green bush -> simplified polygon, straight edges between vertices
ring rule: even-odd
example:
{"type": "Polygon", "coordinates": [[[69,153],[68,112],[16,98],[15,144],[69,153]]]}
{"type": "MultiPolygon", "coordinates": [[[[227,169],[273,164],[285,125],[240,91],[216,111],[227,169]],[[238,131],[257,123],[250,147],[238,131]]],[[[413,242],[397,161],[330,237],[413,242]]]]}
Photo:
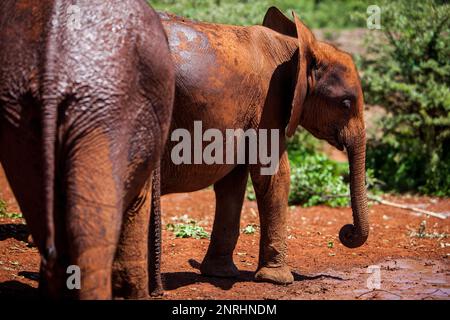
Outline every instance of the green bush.
{"type": "MultiPolygon", "coordinates": [[[[319,151],[320,142],[310,134],[304,130],[299,130],[288,143],[288,149],[291,172],[291,184],[289,198],[290,205],[300,204],[306,207],[323,204],[333,207],[346,206],[349,204],[349,190],[347,181],[348,175],[348,163],[339,163],[331,160],[325,155],[319,151]]],[[[252,201],[256,199],[250,180],[247,189],[247,199],[252,201]]]]}
{"type": "Polygon", "coordinates": [[[174,233],[176,238],[188,238],[201,239],[205,239],[209,238],[209,234],[205,231],[203,227],[197,225],[196,221],[192,220],[188,221],[190,222],[185,223],[181,223],[173,224],[171,223],[167,224],[166,229],[174,233]]]}
{"type": "Polygon", "coordinates": [[[256,1],[236,0],[159,0],[157,1],[149,1],[155,8],[199,21],[202,21],[240,25],[261,24],[266,10],[270,7],[269,2],[265,0],[256,1]]]}
{"type": "Polygon", "coordinates": [[[360,62],[363,73],[362,79],[367,103],[383,105],[388,114],[381,120],[382,137],[369,139],[368,144],[368,167],[372,168],[376,177],[385,182],[387,189],[399,191],[418,191],[423,193],[444,196],[450,195],[450,40],[450,8],[448,4],[430,0],[413,3],[403,0],[382,3],[381,32],[371,32],[367,55],[360,62]]]}
{"type": "Polygon", "coordinates": [[[329,159],[323,154],[317,151],[318,147],[318,141],[305,131],[299,131],[288,144],[289,156],[291,171],[291,185],[289,197],[290,204],[301,204],[305,206],[312,206],[320,204],[328,205],[333,207],[342,206],[347,206],[349,203],[349,198],[344,196],[349,194],[348,184],[344,179],[348,173],[348,163],[338,163],[329,159]]]}
{"type": "Polygon", "coordinates": [[[365,12],[367,7],[370,3],[366,0],[342,0],[338,1],[334,0],[305,0],[301,1],[295,0],[275,0],[271,1],[267,0],[157,0],[155,1],[148,1],[157,9],[170,12],[196,20],[237,25],[250,25],[261,24],[264,16],[267,10],[270,6],[276,6],[283,10],[290,18],[292,9],[312,28],[335,28],[364,27],[364,22],[353,19],[353,12],[365,12]]]}

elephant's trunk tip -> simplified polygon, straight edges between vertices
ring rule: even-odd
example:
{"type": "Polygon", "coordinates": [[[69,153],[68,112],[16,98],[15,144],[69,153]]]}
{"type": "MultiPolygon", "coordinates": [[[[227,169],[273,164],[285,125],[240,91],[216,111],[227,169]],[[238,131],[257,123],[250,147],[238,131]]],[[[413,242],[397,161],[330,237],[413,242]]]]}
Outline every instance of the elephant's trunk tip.
{"type": "Polygon", "coordinates": [[[342,244],[347,247],[350,248],[357,248],[363,245],[366,241],[368,237],[368,231],[364,231],[359,228],[357,228],[353,225],[351,224],[347,224],[342,227],[339,233],[339,238],[342,244]]]}

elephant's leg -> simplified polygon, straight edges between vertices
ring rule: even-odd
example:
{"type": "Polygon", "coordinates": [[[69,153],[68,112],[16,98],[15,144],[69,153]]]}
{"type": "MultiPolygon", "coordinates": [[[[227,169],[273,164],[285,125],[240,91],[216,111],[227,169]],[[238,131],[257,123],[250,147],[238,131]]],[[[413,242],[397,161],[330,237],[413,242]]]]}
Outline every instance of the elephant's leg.
{"type": "Polygon", "coordinates": [[[126,211],[124,216],[120,238],[113,266],[113,295],[129,299],[139,299],[148,297],[148,271],[147,256],[148,258],[147,242],[151,200],[151,178],[145,184],[139,195],[135,199],[130,208],[126,211]]]}
{"type": "MultiPolygon", "coordinates": [[[[71,277],[70,269],[68,268],[71,263],[69,263],[69,258],[68,254],[70,249],[57,245],[58,258],[52,265],[45,264],[41,258],[39,281],[39,285],[38,287],[39,293],[42,297],[54,300],[62,300],[76,298],[78,294],[77,290],[69,288],[68,283],[69,277],[71,277]]],[[[73,284],[73,281],[69,282],[73,284]]]]}
{"type": "Polygon", "coordinates": [[[38,288],[40,296],[51,299],[56,300],[68,299],[72,297],[73,292],[69,291],[66,282],[69,275],[66,273],[69,265],[67,256],[68,248],[64,248],[57,245],[57,249],[58,255],[57,259],[51,263],[47,263],[41,258],[39,281],[39,286],[38,288]]]}
{"type": "MultiPolygon", "coordinates": [[[[76,296],[76,293],[69,289],[67,285],[67,281],[70,274],[66,274],[70,263],[70,250],[66,240],[65,227],[65,222],[60,220],[61,216],[57,216],[55,220],[56,242],[55,240],[56,254],[56,259],[49,263],[49,260],[44,257],[41,258],[39,285],[39,292],[44,297],[56,300],[69,299],[76,296]]],[[[61,210],[57,210],[57,212],[64,212],[61,210]]],[[[45,252],[44,248],[41,252],[45,252]]]]}
{"type": "MultiPolygon", "coordinates": [[[[81,286],[79,290],[73,290],[72,297],[83,300],[108,300],[112,299],[112,265],[116,248],[115,243],[111,236],[103,237],[103,232],[101,231],[98,233],[94,233],[81,241],[82,244],[76,243],[72,250],[73,261],[72,265],[77,266],[81,276],[81,286]]],[[[108,219],[111,223],[111,225],[102,222],[96,225],[101,228],[110,228],[115,219],[108,219]]],[[[71,240],[82,239],[84,236],[80,234],[74,234],[71,240]]],[[[86,222],[80,222],[83,224],[86,222]]]]}
{"type": "Polygon", "coordinates": [[[216,203],[215,218],[209,247],[200,269],[202,274],[210,276],[225,277],[233,277],[238,276],[239,272],[233,261],[233,252],[239,236],[240,228],[240,218],[248,177],[248,167],[243,165],[239,165],[230,173],[219,181],[214,184],[214,188],[216,197],[216,203]]]}
{"type": "Polygon", "coordinates": [[[117,155],[112,157],[110,151],[111,140],[110,136],[100,129],[96,129],[78,141],[77,147],[68,151],[65,174],[66,178],[66,220],[67,242],[69,247],[70,263],[79,267],[81,279],[81,290],[73,290],[74,297],[80,299],[112,299],[112,267],[120,232],[122,219],[123,191],[123,182],[120,178],[122,168],[126,168],[121,160],[127,158],[117,155]]]}
{"type": "Polygon", "coordinates": [[[258,270],[255,276],[255,280],[271,282],[279,284],[287,284],[293,282],[293,276],[285,261],[287,249],[287,210],[290,181],[289,165],[286,151],[281,156],[278,172],[273,175],[260,175],[260,166],[257,165],[251,166],[250,172],[257,200],[260,219],[261,231],[259,261],[258,270]]]}
{"type": "Polygon", "coordinates": [[[71,264],[79,268],[81,279],[81,289],[75,290],[72,296],[77,299],[88,300],[108,300],[112,298],[112,267],[119,230],[117,223],[120,219],[115,209],[108,212],[98,209],[98,212],[102,211],[102,218],[98,215],[80,217],[87,212],[84,210],[80,210],[79,218],[74,218],[70,228],[69,239],[72,242],[71,247],[71,264]]]}

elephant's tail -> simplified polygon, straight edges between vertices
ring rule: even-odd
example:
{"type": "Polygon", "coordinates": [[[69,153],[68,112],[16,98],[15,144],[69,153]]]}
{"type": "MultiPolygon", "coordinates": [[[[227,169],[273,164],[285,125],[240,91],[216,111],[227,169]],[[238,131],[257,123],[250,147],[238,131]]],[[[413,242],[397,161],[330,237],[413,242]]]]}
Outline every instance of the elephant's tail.
{"type": "Polygon", "coordinates": [[[55,162],[57,115],[57,103],[54,103],[52,98],[46,98],[44,103],[42,113],[42,137],[43,189],[45,193],[44,206],[44,211],[46,224],[45,237],[45,252],[43,252],[43,264],[47,266],[50,270],[56,259],[54,215],[55,199],[55,162]]]}
{"type": "Polygon", "coordinates": [[[54,264],[57,258],[57,253],[55,243],[55,183],[57,130],[58,112],[58,107],[64,99],[63,93],[66,85],[60,78],[60,74],[58,71],[58,62],[60,58],[60,53],[58,47],[59,24],[54,22],[62,17],[62,2],[59,0],[54,3],[52,12],[48,26],[49,28],[47,32],[45,53],[43,57],[44,74],[42,88],[42,99],[43,101],[41,113],[42,142],[43,184],[43,189],[45,193],[44,206],[44,210],[46,225],[44,250],[42,253],[42,262],[44,269],[51,271],[54,264]]]}
{"type": "Polygon", "coordinates": [[[161,256],[162,252],[161,245],[161,212],[160,197],[161,193],[160,188],[160,162],[157,167],[153,172],[152,183],[151,210],[148,242],[149,253],[148,257],[149,275],[149,288],[151,296],[160,296],[163,294],[163,290],[160,265],[161,265],[161,256]]]}

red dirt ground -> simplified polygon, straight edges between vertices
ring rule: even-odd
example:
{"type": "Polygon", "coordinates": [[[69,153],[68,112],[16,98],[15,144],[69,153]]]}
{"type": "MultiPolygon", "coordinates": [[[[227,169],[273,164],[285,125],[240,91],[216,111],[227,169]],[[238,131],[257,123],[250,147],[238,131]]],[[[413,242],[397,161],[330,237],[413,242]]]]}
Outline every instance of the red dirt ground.
{"type": "MultiPolygon", "coordinates": [[[[445,220],[417,215],[413,212],[381,205],[371,205],[370,210],[371,234],[366,244],[358,249],[347,249],[340,244],[337,235],[342,225],[351,222],[351,208],[314,207],[310,208],[293,207],[289,211],[289,249],[288,262],[296,276],[293,285],[283,286],[253,282],[252,277],[257,264],[259,233],[241,235],[233,258],[241,272],[238,279],[224,279],[204,277],[199,274],[198,267],[206,251],[209,240],[178,239],[169,231],[163,230],[163,275],[166,289],[164,299],[450,299],[450,273],[449,262],[450,256],[449,219],[445,220]],[[366,272],[369,265],[380,266],[381,289],[370,290],[366,285],[371,274],[366,272]],[[422,221],[426,221],[425,232],[441,234],[448,237],[424,239],[411,236],[411,231],[417,231],[422,221]]],[[[35,248],[30,248],[26,241],[27,231],[23,220],[0,218],[0,297],[35,298],[37,294],[39,256],[35,248]]],[[[210,233],[212,224],[214,208],[214,193],[210,188],[196,193],[171,195],[163,198],[164,224],[172,223],[174,218],[186,215],[195,220],[210,233]]],[[[450,215],[450,199],[436,199],[424,197],[389,197],[389,200],[416,205],[421,208],[450,215]]],[[[245,201],[241,223],[242,229],[249,224],[258,224],[256,202],[245,201]]],[[[0,198],[8,202],[10,211],[19,211],[0,169],[0,198]]]]}

